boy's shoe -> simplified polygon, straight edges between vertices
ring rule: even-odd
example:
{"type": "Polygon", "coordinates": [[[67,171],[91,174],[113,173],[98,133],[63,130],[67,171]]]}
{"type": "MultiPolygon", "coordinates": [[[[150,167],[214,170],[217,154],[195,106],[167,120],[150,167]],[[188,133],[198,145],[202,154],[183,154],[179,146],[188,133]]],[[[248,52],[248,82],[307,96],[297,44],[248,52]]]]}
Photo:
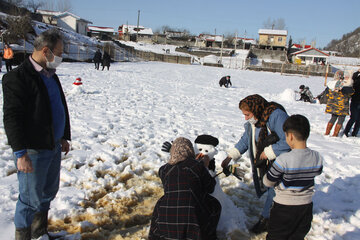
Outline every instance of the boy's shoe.
{"type": "Polygon", "coordinates": [[[261,232],[266,232],[268,229],[268,224],[269,220],[268,218],[264,218],[262,215],[259,220],[250,230],[252,232],[256,234],[263,233],[261,232]]]}

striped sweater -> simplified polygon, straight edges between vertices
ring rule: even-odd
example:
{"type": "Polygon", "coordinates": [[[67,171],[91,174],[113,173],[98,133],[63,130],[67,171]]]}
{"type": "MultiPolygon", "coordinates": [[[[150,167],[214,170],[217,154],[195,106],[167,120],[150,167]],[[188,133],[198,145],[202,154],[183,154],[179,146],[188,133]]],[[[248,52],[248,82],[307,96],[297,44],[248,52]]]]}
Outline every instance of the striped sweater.
{"type": "Polygon", "coordinates": [[[314,180],[315,176],[320,175],[323,167],[323,159],[319,153],[308,148],[303,149],[293,149],[289,152],[281,154],[274,163],[263,179],[264,184],[269,187],[277,186],[275,188],[276,196],[274,197],[274,201],[280,204],[287,205],[304,205],[312,202],[312,197],[314,193],[314,180]]]}

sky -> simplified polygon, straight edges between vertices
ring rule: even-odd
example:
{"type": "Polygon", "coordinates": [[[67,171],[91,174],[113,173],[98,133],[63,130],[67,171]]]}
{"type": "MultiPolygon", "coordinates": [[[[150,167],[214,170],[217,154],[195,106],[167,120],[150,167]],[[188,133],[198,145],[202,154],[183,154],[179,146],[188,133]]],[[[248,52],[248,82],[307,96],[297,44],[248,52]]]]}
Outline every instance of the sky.
{"type": "Polygon", "coordinates": [[[258,29],[263,28],[265,22],[269,19],[284,19],[289,34],[296,43],[305,40],[308,45],[315,40],[317,47],[325,47],[332,39],[340,39],[345,34],[351,32],[360,26],[359,14],[360,0],[345,0],[346,4],[342,4],[340,0],[305,0],[299,1],[277,0],[270,1],[262,0],[251,1],[235,0],[224,0],[220,1],[210,0],[184,0],[180,1],[168,0],[133,0],[129,1],[117,0],[71,0],[72,12],[92,22],[96,26],[104,26],[113,27],[117,29],[119,25],[126,24],[137,25],[138,10],[140,10],[140,25],[156,30],[165,25],[175,28],[186,29],[196,35],[205,32],[213,34],[233,34],[237,32],[239,36],[244,36],[253,38],[258,38],[258,29]]]}

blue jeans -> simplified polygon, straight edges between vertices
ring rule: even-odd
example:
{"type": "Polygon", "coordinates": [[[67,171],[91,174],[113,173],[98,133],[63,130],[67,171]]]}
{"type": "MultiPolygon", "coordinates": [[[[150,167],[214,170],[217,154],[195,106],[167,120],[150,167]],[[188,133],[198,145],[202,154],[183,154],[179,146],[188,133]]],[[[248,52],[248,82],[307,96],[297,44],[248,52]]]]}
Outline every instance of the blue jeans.
{"type": "Polygon", "coordinates": [[[351,112],[350,118],[344,130],[344,134],[348,136],[349,132],[355,122],[355,125],[351,135],[353,136],[357,136],[360,126],[360,102],[357,102],[351,101],[350,106],[350,114],[351,112]]]}
{"type": "Polygon", "coordinates": [[[274,188],[268,188],[266,201],[265,202],[262,213],[261,214],[263,217],[268,219],[270,216],[270,212],[275,194],[274,188]]]}
{"type": "MultiPolygon", "coordinates": [[[[19,196],[17,201],[14,221],[16,228],[25,228],[30,227],[36,212],[45,212],[49,210],[51,201],[55,198],[59,188],[60,175],[61,157],[61,147],[60,142],[56,142],[54,150],[43,150],[27,149],[28,154],[32,162],[32,166],[34,170],[32,173],[26,173],[18,171],[17,175],[19,184],[19,196]]],[[[17,160],[14,161],[17,168],[17,160]]]]}

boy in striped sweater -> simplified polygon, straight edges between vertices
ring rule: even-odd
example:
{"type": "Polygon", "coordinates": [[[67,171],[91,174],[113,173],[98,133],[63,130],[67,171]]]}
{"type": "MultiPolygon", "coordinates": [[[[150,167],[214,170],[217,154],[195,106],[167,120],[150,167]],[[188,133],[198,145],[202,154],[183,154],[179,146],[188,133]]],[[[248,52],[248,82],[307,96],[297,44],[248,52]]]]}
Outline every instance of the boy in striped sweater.
{"type": "Polygon", "coordinates": [[[312,197],[314,193],[314,180],[315,176],[320,175],[323,167],[323,159],[318,152],[312,150],[307,147],[306,142],[310,132],[310,125],[308,119],[301,115],[291,115],[284,123],[283,127],[286,137],[286,141],[292,150],[279,156],[274,163],[263,179],[264,186],[275,187],[275,191],[276,195],[273,199],[274,203],[270,213],[269,227],[268,231],[267,240],[303,239],[309,231],[311,227],[312,217],[312,207],[313,209],[312,197]]]}

